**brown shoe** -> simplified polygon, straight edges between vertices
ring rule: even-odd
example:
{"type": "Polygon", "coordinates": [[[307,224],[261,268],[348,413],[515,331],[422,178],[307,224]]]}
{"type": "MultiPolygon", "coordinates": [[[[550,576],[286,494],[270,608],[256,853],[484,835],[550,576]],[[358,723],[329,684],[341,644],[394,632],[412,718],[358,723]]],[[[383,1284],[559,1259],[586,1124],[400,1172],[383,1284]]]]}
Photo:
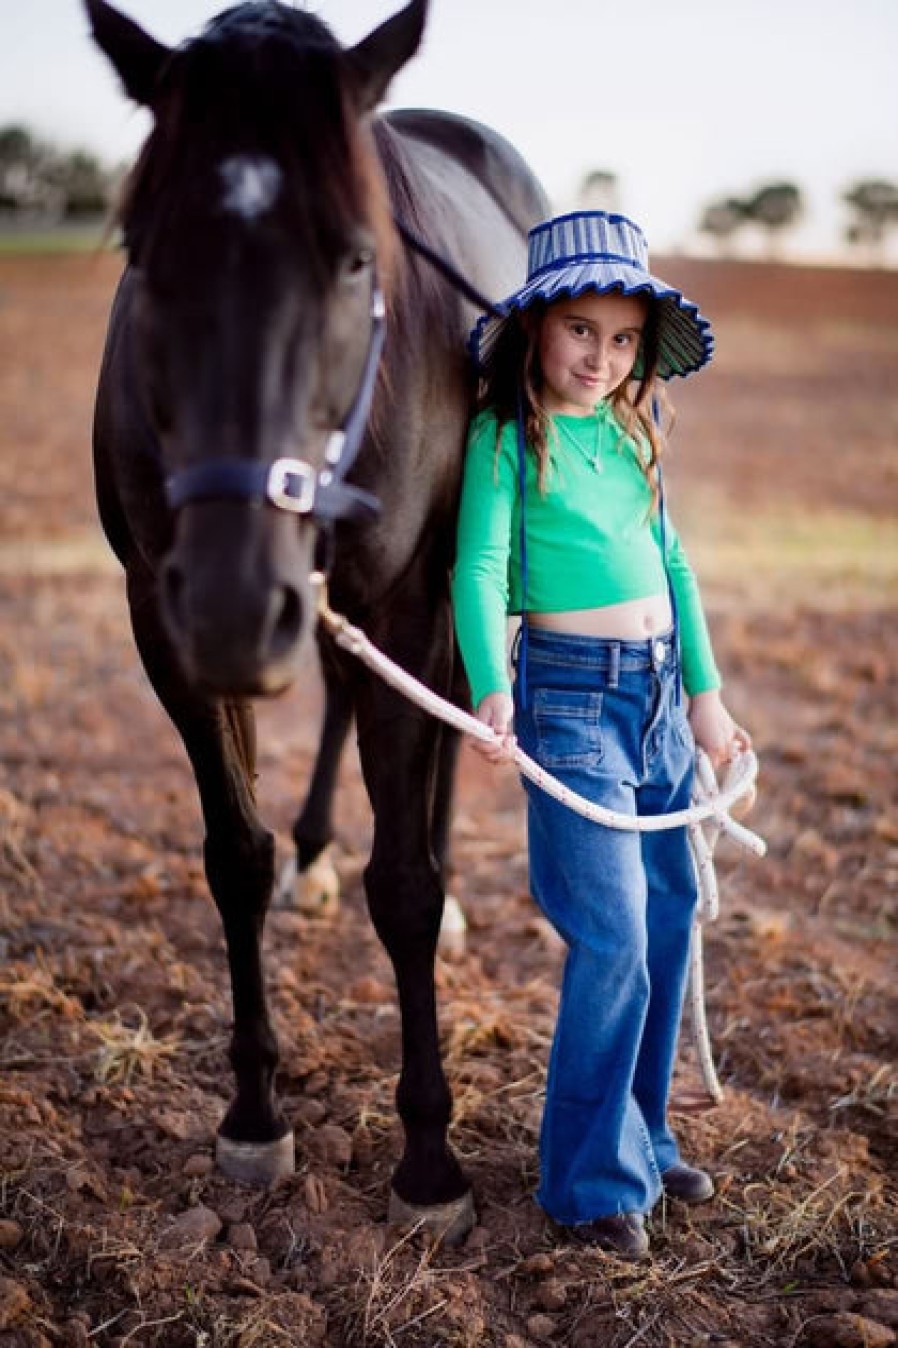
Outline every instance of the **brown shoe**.
{"type": "Polygon", "coordinates": [[[683,1164],[679,1164],[671,1167],[664,1171],[661,1176],[664,1190],[667,1196],[675,1198],[687,1204],[698,1204],[708,1201],[714,1194],[715,1190],[713,1180],[708,1173],[700,1169],[683,1164]]]}
{"type": "Polygon", "coordinates": [[[624,1213],[601,1217],[585,1223],[563,1228],[566,1235],[578,1243],[593,1246],[628,1261],[644,1260],[649,1255],[649,1244],[642,1213],[624,1213]]]}

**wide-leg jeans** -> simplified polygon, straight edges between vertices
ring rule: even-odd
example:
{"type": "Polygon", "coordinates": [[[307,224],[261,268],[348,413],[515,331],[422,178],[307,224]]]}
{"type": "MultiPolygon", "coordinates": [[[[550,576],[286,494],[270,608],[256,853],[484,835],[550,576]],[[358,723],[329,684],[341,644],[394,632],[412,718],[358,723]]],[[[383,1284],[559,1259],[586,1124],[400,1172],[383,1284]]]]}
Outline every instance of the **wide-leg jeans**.
{"type": "MultiPolygon", "coordinates": [[[[697,884],[686,828],[642,834],[610,829],[583,818],[527,780],[530,877],[533,896],[568,945],[555,1035],[549,1063],[540,1145],[539,1203],[557,1223],[576,1224],[615,1213],[649,1211],[661,1195],[661,1173],[680,1159],[666,1116],[686,980],[697,884]]],[[[518,656],[515,685],[515,730],[520,747],[561,781],[590,800],[623,813],[655,815],[686,808],[690,803],[695,747],[680,693],[675,644],[671,636],[633,642],[549,633],[531,626],[518,656]]]]}

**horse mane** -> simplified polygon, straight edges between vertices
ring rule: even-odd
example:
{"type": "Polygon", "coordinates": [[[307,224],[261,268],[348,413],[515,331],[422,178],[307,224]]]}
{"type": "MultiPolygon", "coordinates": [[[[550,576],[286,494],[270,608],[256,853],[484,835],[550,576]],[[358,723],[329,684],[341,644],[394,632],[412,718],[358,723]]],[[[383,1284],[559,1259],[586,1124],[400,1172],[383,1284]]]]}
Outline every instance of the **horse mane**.
{"type": "Polygon", "coordinates": [[[399,248],[393,214],[437,246],[448,246],[440,236],[441,209],[418,174],[401,135],[382,118],[360,118],[355,108],[342,48],[328,27],[315,16],[271,0],[249,0],[214,17],[200,35],[172,53],[154,102],[155,124],[127,181],[118,217],[132,261],[139,265],[158,241],[174,239],[203,258],[210,231],[221,218],[215,211],[222,192],[216,169],[229,155],[260,154],[275,160],[283,175],[277,214],[309,267],[312,282],[324,289],[345,244],[360,221],[368,221],[375,235],[380,284],[386,297],[390,334],[369,419],[369,438],[379,458],[389,453],[388,409],[408,360],[436,340],[448,353],[458,346],[460,300],[427,263],[399,248]]]}
{"type": "Polygon", "coordinates": [[[212,223],[220,191],[216,167],[229,155],[262,154],[275,160],[284,176],[278,210],[315,276],[329,275],[355,225],[366,219],[374,230],[382,272],[391,271],[396,239],[379,170],[353,107],[340,45],[321,19],[270,0],[237,5],[212,19],[200,35],[172,53],[154,104],[155,123],[126,185],[118,217],[130,252],[138,257],[159,236],[189,230],[191,220],[212,223]]]}
{"type": "MultiPolygon", "coordinates": [[[[428,346],[441,346],[447,353],[458,348],[460,298],[430,264],[404,248],[396,247],[396,258],[386,296],[388,316],[401,313],[401,320],[391,324],[368,428],[373,445],[383,454],[388,451],[387,436],[388,427],[383,412],[397,392],[392,373],[414,364],[414,354],[428,346]]],[[[452,251],[447,240],[441,237],[439,204],[433,198],[427,183],[416,171],[406,143],[386,119],[379,117],[372,121],[371,134],[379,163],[381,182],[386,188],[388,210],[415,233],[446,253],[452,251]]]]}

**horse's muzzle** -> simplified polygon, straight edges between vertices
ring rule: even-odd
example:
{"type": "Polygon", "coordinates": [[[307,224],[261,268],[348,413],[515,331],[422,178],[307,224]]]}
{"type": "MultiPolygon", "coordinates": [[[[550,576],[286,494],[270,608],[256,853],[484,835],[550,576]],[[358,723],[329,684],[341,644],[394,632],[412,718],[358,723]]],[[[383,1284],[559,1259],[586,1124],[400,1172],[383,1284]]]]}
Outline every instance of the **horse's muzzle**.
{"type": "Polygon", "coordinates": [[[191,683],[219,697],[246,697],[272,695],[284,691],[297,675],[303,642],[315,607],[307,579],[310,543],[300,539],[298,531],[272,527],[272,514],[243,506],[207,503],[182,512],[174,546],[161,571],[162,614],[184,671],[191,683]]]}

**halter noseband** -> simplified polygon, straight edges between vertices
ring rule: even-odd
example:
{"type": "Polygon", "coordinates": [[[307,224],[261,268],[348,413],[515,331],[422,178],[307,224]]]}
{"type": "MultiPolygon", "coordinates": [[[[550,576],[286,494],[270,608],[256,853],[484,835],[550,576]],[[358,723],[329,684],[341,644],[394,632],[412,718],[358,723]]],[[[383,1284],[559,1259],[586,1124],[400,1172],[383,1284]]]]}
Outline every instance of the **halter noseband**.
{"type": "Polygon", "coordinates": [[[225,499],[253,501],[301,516],[309,516],[320,526],[328,526],[340,519],[371,518],[379,513],[380,503],[374,495],[343,480],[358,456],[370,409],[385,335],[385,301],[382,293],[375,284],[371,304],[371,331],[368,349],[356,397],[341,426],[330,434],[325,451],[325,467],[319,470],[303,459],[284,457],[269,464],[239,459],[222,459],[198,463],[170,476],[166,482],[166,498],[171,509],[176,510],[194,502],[225,499]]]}

